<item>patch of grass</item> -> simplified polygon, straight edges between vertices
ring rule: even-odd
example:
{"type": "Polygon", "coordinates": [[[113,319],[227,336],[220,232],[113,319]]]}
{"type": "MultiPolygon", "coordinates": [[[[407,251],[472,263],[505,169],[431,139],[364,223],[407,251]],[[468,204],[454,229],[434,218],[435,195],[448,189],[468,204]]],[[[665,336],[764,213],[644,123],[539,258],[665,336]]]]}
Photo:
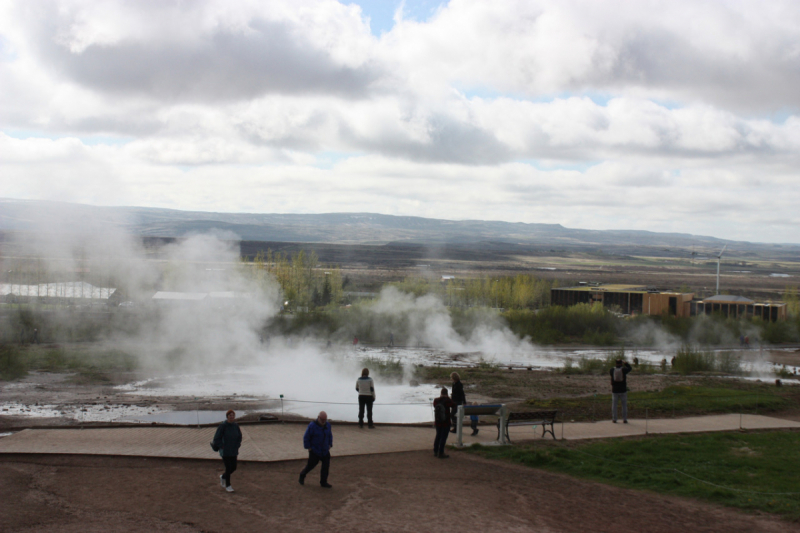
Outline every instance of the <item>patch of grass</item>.
{"type": "Polygon", "coordinates": [[[505,460],[623,487],[699,499],[752,512],[758,511],[772,513],[794,521],[800,520],[800,488],[796,480],[796,473],[800,467],[800,455],[795,452],[800,446],[800,432],[772,432],[749,434],[720,433],[705,435],[679,435],[657,436],[634,440],[614,440],[567,446],[560,444],[517,445],[509,447],[469,447],[469,451],[488,458],[505,460]]]}
{"type": "MultiPolygon", "coordinates": [[[[744,389],[734,389],[717,387],[687,386],[672,386],[659,391],[628,392],[628,410],[629,418],[658,418],[719,413],[738,413],[773,412],[789,407],[794,402],[777,393],[774,388],[744,389]]],[[[537,409],[554,409],[560,411],[558,419],[569,420],[601,420],[610,418],[611,394],[598,394],[590,397],[570,398],[529,399],[524,404],[537,409]]]]}
{"type": "Polygon", "coordinates": [[[404,367],[399,359],[383,359],[372,357],[366,357],[361,360],[362,365],[370,370],[370,372],[385,377],[396,379],[402,379],[404,372],[404,367]]]}
{"type": "Polygon", "coordinates": [[[715,353],[710,351],[697,349],[688,345],[684,345],[678,351],[675,357],[675,361],[672,367],[674,371],[682,375],[686,375],[699,372],[719,372],[729,374],[737,374],[741,373],[740,359],[738,355],[732,352],[725,352],[715,353]]]}
{"type": "Polygon", "coordinates": [[[23,346],[11,344],[5,344],[0,347],[0,375],[4,379],[15,379],[24,375],[29,370],[39,370],[55,372],[67,371],[96,373],[134,370],[138,365],[135,357],[118,349],[97,348],[87,347],[81,344],[75,345],[58,345],[52,344],[23,346]]]}
{"type": "Polygon", "coordinates": [[[84,369],[69,378],[68,381],[74,384],[110,384],[112,381],[105,372],[91,369],[84,369]]]}
{"type": "Polygon", "coordinates": [[[562,373],[569,374],[586,374],[601,375],[609,372],[610,369],[615,366],[616,359],[626,359],[625,351],[624,348],[607,353],[604,358],[592,358],[583,356],[579,358],[576,365],[574,359],[567,357],[562,368],[562,373]]]}
{"type": "Polygon", "coordinates": [[[18,346],[11,344],[4,343],[0,345],[0,379],[9,381],[24,377],[27,373],[27,369],[25,365],[18,346]]]}

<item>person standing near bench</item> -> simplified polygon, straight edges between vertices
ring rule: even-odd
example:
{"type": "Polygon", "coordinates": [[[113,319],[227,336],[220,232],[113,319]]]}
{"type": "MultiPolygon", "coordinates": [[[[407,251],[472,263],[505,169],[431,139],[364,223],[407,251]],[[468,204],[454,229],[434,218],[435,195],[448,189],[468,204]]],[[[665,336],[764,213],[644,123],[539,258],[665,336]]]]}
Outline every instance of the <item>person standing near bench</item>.
{"type": "Polygon", "coordinates": [[[358,415],[359,428],[364,428],[364,412],[366,406],[368,425],[369,429],[374,429],[373,418],[373,404],[376,398],[373,379],[369,377],[369,370],[363,367],[361,377],[357,379],[356,388],[358,395],[359,408],[358,415]]]}
{"type": "Polygon", "coordinates": [[[220,477],[220,485],[229,492],[234,492],[230,482],[230,475],[237,469],[238,453],[242,440],[242,433],[238,425],[235,421],[235,412],[231,409],[226,412],[226,420],[219,425],[214,437],[212,444],[212,448],[219,451],[224,463],[225,471],[220,477]]]}
{"type": "Polygon", "coordinates": [[[621,359],[617,359],[615,366],[610,371],[612,390],[612,419],[613,423],[617,423],[617,406],[619,401],[621,401],[622,409],[623,423],[627,424],[627,375],[631,370],[631,366],[626,362],[621,359]]]}
{"type": "Polygon", "coordinates": [[[433,400],[434,416],[434,423],[436,431],[436,436],[434,442],[434,455],[439,458],[448,458],[449,456],[444,453],[445,447],[449,432],[453,410],[458,409],[454,401],[449,397],[447,388],[442,388],[440,397],[433,400]]]}
{"type": "Polygon", "coordinates": [[[331,426],[327,419],[327,412],[321,411],[316,420],[311,422],[308,426],[303,438],[304,448],[308,450],[309,454],[307,465],[301,472],[299,478],[299,483],[303,485],[307,474],[320,462],[322,462],[320,482],[321,487],[326,488],[333,488],[327,481],[329,473],[330,459],[330,450],[332,447],[332,437],[331,426]]]}
{"type": "MultiPolygon", "coordinates": [[[[462,382],[460,381],[460,377],[458,373],[454,372],[451,375],[452,383],[452,400],[456,406],[461,405],[466,405],[466,399],[462,382]]],[[[457,408],[453,410],[451,418],[452,422],[451,432],[456,434],[457,428],[457,408]]]]}

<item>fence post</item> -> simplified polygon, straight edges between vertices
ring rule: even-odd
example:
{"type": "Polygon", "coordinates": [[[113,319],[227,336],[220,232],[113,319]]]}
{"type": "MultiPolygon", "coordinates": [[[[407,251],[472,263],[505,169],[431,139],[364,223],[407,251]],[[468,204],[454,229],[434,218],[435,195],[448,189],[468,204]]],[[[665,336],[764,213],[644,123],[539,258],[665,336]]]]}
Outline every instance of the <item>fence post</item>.
{"type": "Polygon", "coordinates": [[[282,415],[281,417],[282,421],[280,422],[285,423],[284,416],[284,395],[282,394],[280,394],[281,410],[282,415]]]}

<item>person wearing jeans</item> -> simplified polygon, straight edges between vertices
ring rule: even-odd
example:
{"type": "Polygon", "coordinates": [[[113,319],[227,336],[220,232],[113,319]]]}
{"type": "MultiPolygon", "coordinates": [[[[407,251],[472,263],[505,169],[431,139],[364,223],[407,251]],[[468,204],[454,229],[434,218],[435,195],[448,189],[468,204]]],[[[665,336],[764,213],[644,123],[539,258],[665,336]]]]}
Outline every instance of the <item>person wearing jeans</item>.
{"type": "Polygon", "coordinates": [[[627,374],[631,371],[631,367],[627,362],[623,362],[622,359],[617,359],[614,368],[610,369],[610,373],[612,389],[612,419],[613,423],[617,423],[618,417],[617,413],[618,409],[618,403],[622,403],[622,411],[623,423],[628,423],[627,416],[627,374]]]}

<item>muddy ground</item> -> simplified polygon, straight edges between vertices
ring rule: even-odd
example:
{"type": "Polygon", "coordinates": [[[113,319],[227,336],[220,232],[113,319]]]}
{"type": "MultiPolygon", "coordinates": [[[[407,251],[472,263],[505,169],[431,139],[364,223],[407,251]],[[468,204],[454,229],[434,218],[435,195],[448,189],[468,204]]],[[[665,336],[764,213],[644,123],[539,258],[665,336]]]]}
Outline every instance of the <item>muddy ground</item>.
{"type": "Polygon", "coordinates": [[[690,500],[622,489],[516,465],[491,461],[462,452],[452,452],[450,459],[440,460],[425,452],[332,458],[330,479],[333,489],[322,489],[317,482],[318,470],[309,475],[303,487],[296,480],[304,462],[243,463],[231,479],[236,493],[227,493],[218,484],[219,461],[203,461],[77,456],[0,456],[0,532],[147,532],[322,531],[356,533],[457,531],[464,533],[494,531],[531,532],[743,532],[800,532],[800,525],[765,515],[752,515],[690,500]]]}

